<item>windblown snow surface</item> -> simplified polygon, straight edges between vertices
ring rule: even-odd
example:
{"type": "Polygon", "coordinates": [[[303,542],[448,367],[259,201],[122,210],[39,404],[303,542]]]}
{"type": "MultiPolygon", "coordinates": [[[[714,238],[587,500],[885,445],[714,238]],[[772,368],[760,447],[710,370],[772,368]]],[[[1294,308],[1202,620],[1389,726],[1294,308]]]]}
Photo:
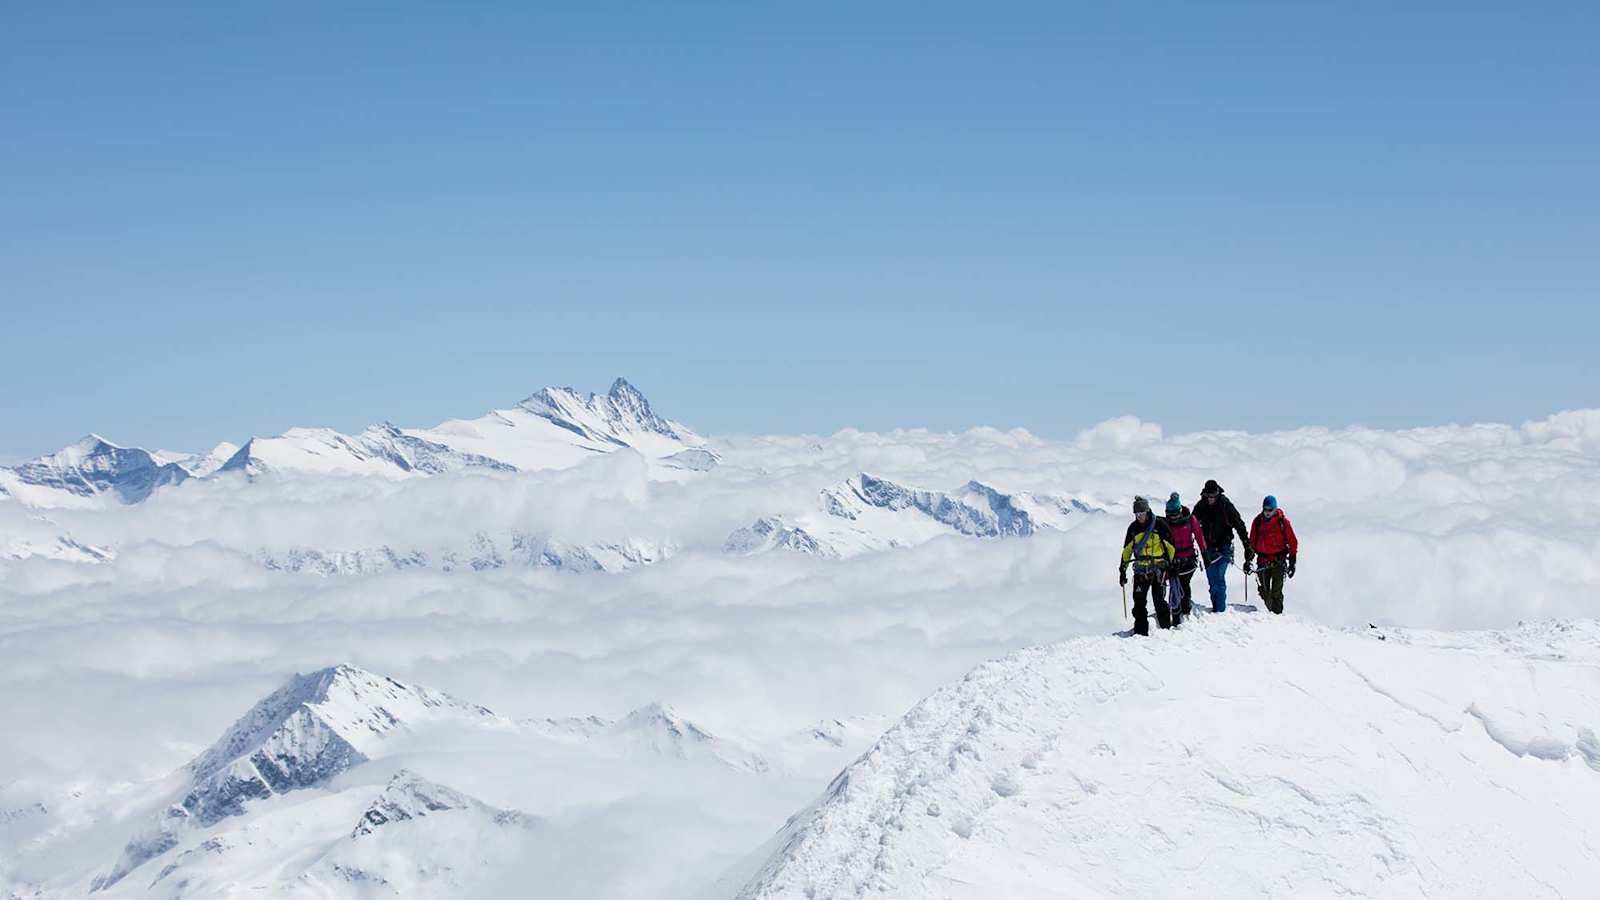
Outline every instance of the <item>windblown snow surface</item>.
{"type": "Polygon", "coordinates": [[[1529,626],[1502,633],[1388,633],[1374,628],[1338,631],[1291,619],[1208,615],[1160,641],[1082,638],[1022,651],[981,667],[925,700],[833,781],[821,799],[787,825],[738,897],[745,899],[886,896],[905,898],[1250,896],[1473,897],[1591,897],[1600,869],[1600,710],[1600,627],[1595,623],[1529,626]]]}
{"type": "Polygon", "coordinates": [[[201,453],[138,450],[96,438],[0,474],[0,898],[303,896],[694,898],[1232,896],[1583,897],[1599,882],[1600,533],[1584,524],[1583,498],[1600,496],[1600,411],[1568,412],[1526,424],[1173,435],[1129,417],[1056,441],[1018,430],[704,438],[660,414],[623,380],[603,395],[548,388],[505,410],[424,430],[378,426],[356,435],[301,431],[201,453]],[[1232,610],[1144,640],[1128,638],[1114,567],[1132,495],[1193,497],[1207,477],[1219,479],[1247,517],[1269,491],[1280,498],[1304,543],[1283,618],[1255,611],[1239,570],[1229,572],[1232,610]]]}

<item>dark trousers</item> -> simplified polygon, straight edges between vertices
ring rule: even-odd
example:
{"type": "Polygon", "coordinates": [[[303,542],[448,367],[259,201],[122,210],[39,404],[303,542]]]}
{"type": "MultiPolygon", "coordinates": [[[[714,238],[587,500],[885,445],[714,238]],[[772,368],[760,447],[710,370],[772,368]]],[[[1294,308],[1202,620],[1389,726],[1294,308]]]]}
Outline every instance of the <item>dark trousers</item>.
{"type": "Polygon", "coordinates": [[[1165,583],[1167,575],[1164,570],[1152,570],[1148,571],[1136,571],[1134,577],[1134,633],[1140,635],[1149,635],[1147,600],[1154,606],[1158,627],[1163,629],[1171,627],[1171,613],[1166,600],[1166,590],[1165,583]]]}
{"type": "Polygon", "coordinates": [[[1270,612],[1277,614],[1283,614],[1284,593],[1283,593],[1287,563],[1285,558],[1279,557],[1260,561],[1257,571],[1258,587],[1259,595],[1270,612]]]}
{"type": "Polygon", "coordinates": [[[1177,562],[1177,569],[1176,574],[1183,588],[1179,612],[1180,617],[1188,617],[1192,612],[1191,600],[1192,596],[1191,582],[1198,565],[1197,557],[1179,558],[1177,562]]]}

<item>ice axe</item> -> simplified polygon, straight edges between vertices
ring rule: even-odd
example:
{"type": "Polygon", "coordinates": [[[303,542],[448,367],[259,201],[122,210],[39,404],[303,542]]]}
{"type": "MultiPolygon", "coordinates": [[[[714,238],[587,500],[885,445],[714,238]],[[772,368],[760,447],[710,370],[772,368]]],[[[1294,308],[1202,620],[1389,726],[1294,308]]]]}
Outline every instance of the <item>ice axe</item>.
{"type": "Polygon", "coordinates": [[[1126,583],[1122,581],[1121,585],[1125,623],[1128,618],[1128,609],[1127,598],[1126,583]]]}

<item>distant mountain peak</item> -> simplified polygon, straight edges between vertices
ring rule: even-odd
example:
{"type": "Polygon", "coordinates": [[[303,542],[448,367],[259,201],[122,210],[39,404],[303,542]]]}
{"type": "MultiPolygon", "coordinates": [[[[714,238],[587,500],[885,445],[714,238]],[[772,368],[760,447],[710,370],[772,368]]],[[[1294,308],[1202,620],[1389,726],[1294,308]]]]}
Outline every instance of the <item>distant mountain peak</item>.
{"type": "Polygon", "coordinates": [[[547,387],[536,392],[518,404],[521,408],[583,437],[604,443],[628,446],[630,434],[652,434],[688,443],[698,443],[698,436],[687,429],[656,414],[646,396],[626,379],[618,377],[605,395],[591,393],[584,397],[571,387],[547,387]]]}
{"type": "Polygon", "coordinates": [[[384,742],[395,733],[435,720],[499,725],[506,723],[487,709],[444,694],[379,675],[345,662],[295,676],[257,703],[213,744],[183,769],[189,787],[156,823],[131,839],[109,874],[97,882],[103,887],[114,884],[143,863],[177,846],[180,832],[194,826],[206,827],[245,812],[248,803],[288,792],[315,787],[381,753],[384,742]]]}
{"type": "Polygon", "coordinates": [[[811,555],[838,556],[837,551],[824,547],[803,528],[789,525],[780,517],[763,517],[751,525],[737,530],[726,539],[723,546],[723,552],[744,555],[753,555],[780,548],[811,555]]]}
{"type": "Polygon", "coordinates": [[[674,709],[658,700],[632,710],[617,723],[619,730],[653,729],[673,738],[697,741],[708,741],[712,738],[707,732],[685,719],[674,709]]]}
{"type": "Polygon", "coordinates": [[[187,767],[195,786],[182,805],[203,822],[233,814],[244,799],[313,785],[367,758],[367,753],[388,734],[442,711],[470,717],[493,718],[491,711],[343,663],[295,676],[258,703],[187,767]]]}
{"type": "Polygon", "coordinates": [[[642,419],[655,419],[648,400],[639,390],[624,378],[619,377],[613,383],[608,392],[607,396],[618,409],[628,411],[642,419]]]}
{"type": "Polygon", "coordinates": [[[391,779],[380,794],[365,811],[350,836],[356,838],[374,834],[382,827],[398,822],[414,820],[441,813],[456,811],[478,811],[497,824],[531,826],[536,820],[520,812],[494,808],[468,795],[422,777],[408,769],[401,769],[391,779]]]}
{"type": "Polygon", "coordinates": [[[705,758],[715,759],[723,764],[755,773],[768,771],[769,763],[762,757],[732,742],[716,736],[683,716],[669,705],[656,701],[636,708],[610,726],[609,732],[612,737],[660,756],[687,760],[705,758]]]}
{"type": "Polygon", "coordinates": [[[114,451],[127,449],[108,440],[96,433],[91,432],[54,452],[39,456],[27,461],[24,465],[34,464],[77,465],[94,456],[114,451]]]}
{"type": "Polygon", "coordinates": [[[121,447],[91,432],[79,440],[53,453],[41,456],[8,469],[11,474],[21,485],[61,492],[83,498],[110,497],[121,503],[136,503],[146,499],[156,488],[181,482],[189,477],[189,471],[174,463],[165,463],[144,449],[121,447]]]}
{"type": "Polygon", "coordinates": [[[60,452],[75,452],[88,455],[106,448],[113,449],[125,449],[120,445],[113,443],[97,433],[90,432],[60,452]]]}
{"type": "Polygon", "coordinates": [[[352,759],[388,732],[441,712],[493,719],[492,711],[422,687],[410,685],[342,662],[310,673],[298,674],[254,706],[213,745],[188,766],[196,781],[206,780],[247,755],[258,770],[280,750],[295,758],[308,747],[303,733],[286,733],[285,728],[326,730],[325,741],[347,744],[352,759]]]}

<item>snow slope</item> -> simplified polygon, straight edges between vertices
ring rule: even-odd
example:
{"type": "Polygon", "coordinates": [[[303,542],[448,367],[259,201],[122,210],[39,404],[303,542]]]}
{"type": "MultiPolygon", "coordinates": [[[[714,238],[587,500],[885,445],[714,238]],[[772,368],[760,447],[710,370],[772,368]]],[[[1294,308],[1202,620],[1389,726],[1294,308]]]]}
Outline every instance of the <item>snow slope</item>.
{"type": "Polygon", "coordinates": [[[483,456],[456,452],[450,447],[408,434],[387,422],[367,428],[359,435],[349,436],[327,428],[293,428],[277,437],[253,438],[226,460],[216,472],[243,472],[251,477],[273,472],[369,475],[396,477],[437,474],[474,468],[509,471],[511,467],[483,456]]]}
{"type": "Polygon", "coordinates": [[[1026,650],[983,666],[922,702],[774,838],[755,872],[735,894],[741,900],[873,896],[908,898],[1240,896],[1591,897],[1600,874],[1600,623],[1541,624],[1501,633],[1336,631],[1287,618],[1229,614],[1199,617],[1190,627],[1149,640],[1092,637],[1026,650]]]}

